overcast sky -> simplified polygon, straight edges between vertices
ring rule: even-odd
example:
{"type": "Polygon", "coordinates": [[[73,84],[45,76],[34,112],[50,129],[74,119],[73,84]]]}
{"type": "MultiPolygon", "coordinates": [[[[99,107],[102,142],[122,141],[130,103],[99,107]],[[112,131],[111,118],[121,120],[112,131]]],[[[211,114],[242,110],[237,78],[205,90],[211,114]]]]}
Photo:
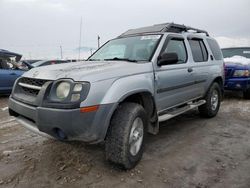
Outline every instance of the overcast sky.
{"type": "Polygon", "coordinates": [[[70,57],[77,58],[77,49],[79,45],[79,37],[80,19],[83,19],[82,30],[82,46],[97,48],[97,35],[100,35],[102,43],[114,37],[131,28],[151,25],[159,23],[174,22],[191,26],[207,30],[211,36],[216,37],[222,47],[237,46],[250,46],[250,0],[165,0],[83,0],[0,0],[0,48],[22,53],[25,58],[60,58],[60,45],[62,46],[64,58],[70,57]]]}

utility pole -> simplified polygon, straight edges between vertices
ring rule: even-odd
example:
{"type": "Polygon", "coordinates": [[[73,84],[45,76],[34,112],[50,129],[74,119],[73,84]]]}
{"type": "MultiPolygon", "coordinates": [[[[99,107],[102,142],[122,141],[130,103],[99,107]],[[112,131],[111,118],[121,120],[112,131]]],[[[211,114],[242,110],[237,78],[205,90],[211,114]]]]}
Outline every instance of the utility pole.
{"type": "Polygon", "coordinates": [[[63,59],[62,46],[60,44],[60,49],[61,59],[63,59]]]}
{"type": "Polygon", "coordinates": [[[78,60],[80,60],[81,44],[82,30],[82,18],[81,16],[80,27],[80,31],[79,44],[79,49],[78,60]]]}
{"type": "Polygon", "coordinates": [[[98,40],[98,50],[100,47],[100,38],[99,34],[97,38],[98,40]]]}

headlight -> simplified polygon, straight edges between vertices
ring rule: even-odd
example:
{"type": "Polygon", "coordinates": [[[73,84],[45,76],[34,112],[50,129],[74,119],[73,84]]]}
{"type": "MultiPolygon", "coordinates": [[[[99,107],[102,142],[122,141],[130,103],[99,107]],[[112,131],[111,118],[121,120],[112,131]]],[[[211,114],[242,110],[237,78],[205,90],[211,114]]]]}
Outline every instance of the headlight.
{"type": "Polygon", "coordinates": [[[234,75],[232,76],[237,77],[246,77],[250,76],[250,74],[249,70],[235,70],[234,73],[234,75]]]}
{"type": "Polygon", "coordinates": [[[57,86],[56,91],[56,95],[59,99],[63,100],[67,98],[69,96],[70,90],[70,85],[71,87],[70,83],[66,82],[62,82],[57,86]]]}
{"type": "Polygon", "coordinates": [[[70,79],[61,79],[53,82],[50,87],[51,87],[46,99],[47,99],[45,103],[44,101],[44,106],[56,108],[55,107],[66,109],[69,109],[78,108],[81,102],[85,100],[86,99],[89,92],[90,87],[90,83],[88,82],[76,82],[70,79]]]}

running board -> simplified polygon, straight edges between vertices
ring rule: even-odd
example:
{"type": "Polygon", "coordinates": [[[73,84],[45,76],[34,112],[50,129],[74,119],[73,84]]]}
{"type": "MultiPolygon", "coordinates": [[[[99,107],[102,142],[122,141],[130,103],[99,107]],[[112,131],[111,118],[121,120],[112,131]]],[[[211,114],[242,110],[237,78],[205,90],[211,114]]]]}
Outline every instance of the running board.
{"type": "Polygon", "coordinates": [[[198,101],[193,103],[189,103],[185,106],[180,108],[178,108],[172,111],[169,111],[162,115],[157,118],[159,118],[159,122],[162,122],[170,119],[181,114],[197,107],[202,105],[206,103],[206,101],[204,100],[200,100],[198,101]]]}

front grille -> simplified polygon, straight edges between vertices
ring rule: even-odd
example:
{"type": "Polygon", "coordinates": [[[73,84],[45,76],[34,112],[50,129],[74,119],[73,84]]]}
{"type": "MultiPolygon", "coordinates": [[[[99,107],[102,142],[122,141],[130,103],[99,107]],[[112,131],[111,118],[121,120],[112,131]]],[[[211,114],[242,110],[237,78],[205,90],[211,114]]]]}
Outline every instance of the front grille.
{"type": "Polygon", "coordinates": [[[19,80],[18,85],[22,88],[23,94],[35,97],[38,95],[41,88],[48,80],[46,80],[30,78],[29,78],[24,77],[19,80]]]}
{"type": "Polygon", "coordinates": [[[34,96],[37,96],[39,92],[39,90],[32,89],[30,88],[22,87],[22,88],[25,93],[26,94],[34,96]]]}
{"type": "Polygon", "coordinates": [[[13,87],[12,97],[17,100],[24,103],[34,106],[38,106],[38,104],[42,101],[39,101],[40,98],[38,97],[40,93],[41,89],[42,90],[46,91],[47,88],[46,83],[50,82],[50,80],[46,80],[31,78],[21,77],[17,82],[14,88],[13,87]]]}
{"type": "Polygon", "coordinates": [[[31,85],[36,86],[42,87],[48,80],[37,79],[22,77],[24,78],[21,78],[19,82],[31,85]]]}

